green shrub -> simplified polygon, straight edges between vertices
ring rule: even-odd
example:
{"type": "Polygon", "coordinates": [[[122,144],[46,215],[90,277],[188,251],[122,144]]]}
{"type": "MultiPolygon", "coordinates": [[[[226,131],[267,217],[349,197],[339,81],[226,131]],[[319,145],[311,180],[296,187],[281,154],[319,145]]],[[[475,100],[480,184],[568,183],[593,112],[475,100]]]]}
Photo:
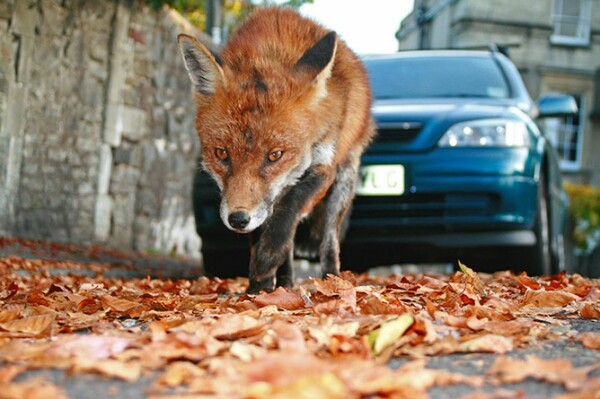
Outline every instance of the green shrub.
{"type": "Polygon", "coordinates": [[[587,185],[578,185],[566,183],[565,187],[570,200],[569,211],[573,218],[575,223],[573,234],[575,245],[575,251],[576,255],[590,255],[600,244],[600,188],[587,185]]]}

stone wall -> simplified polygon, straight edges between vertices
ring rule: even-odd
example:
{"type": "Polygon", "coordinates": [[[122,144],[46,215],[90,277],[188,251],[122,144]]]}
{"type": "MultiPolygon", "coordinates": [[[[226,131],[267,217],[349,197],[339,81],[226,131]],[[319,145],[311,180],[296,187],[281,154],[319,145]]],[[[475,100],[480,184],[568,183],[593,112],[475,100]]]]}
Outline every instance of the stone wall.
{"type": "Polygon", "coordinates": [[[143,1],[51,0],[9,0],[0,3],[0,233],[74,243],[104,243],[117,248],[169,252],[199,256],[199,240],[195,232],[190,200],[192,177],[199,145],[194,130],[194,107],[187,74],[180,59],[176,39],[177,33],[188,32],[207,40],[176,13],[167,9],[157,11],[145,7],[143,1]]]}

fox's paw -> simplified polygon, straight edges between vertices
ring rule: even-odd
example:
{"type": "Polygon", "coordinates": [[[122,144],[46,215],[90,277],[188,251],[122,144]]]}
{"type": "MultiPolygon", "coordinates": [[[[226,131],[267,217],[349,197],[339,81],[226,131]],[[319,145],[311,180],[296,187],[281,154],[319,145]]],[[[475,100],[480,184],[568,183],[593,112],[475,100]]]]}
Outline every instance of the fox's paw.
{"type": "Polygon", "coordinates": [[[294,285],[292,276],[278,276],[277,278],[276,285],[277,287],[281,287],[288,288],[288,289],[293,288],[294,285]]]}
{"type": "Polygon", "coordinates": [[[251,278],[249,282],[249,286],[246,292],[247,294],[254,295],[258,294],[262,291],[270,292],[275,289],[275,283],[274,278],[268,278],[260,281],[255,279],[251,278]]]}

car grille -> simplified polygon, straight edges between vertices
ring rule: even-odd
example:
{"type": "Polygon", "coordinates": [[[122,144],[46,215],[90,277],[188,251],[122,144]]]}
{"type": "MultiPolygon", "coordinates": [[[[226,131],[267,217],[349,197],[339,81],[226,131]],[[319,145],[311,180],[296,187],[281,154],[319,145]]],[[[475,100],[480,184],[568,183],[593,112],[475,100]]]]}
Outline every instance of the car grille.
{"type": "Polygon", "coordinates": [[[353,202],[352,219],[356,221],[377,219],[386,220],[393,223],[393,219],[403,218],[406,223],[410,225],[410,219],[422,220],[426,218],[435,219],[441,221],[445,218],[486,216],[492,213],[498,206],[500,200],[488,194],[420,194],[416,193],[402,196],[357,196],[353,202]]]}
{"type": "Polygon", "coordinates": [[[422,128],[422,123],[418,122],[403,122],[399,123],[378,123],[377,135],[374,141],[375,144],[385,144],[389,143],[406,144],[412,142],[419,134],[422,128]]]}

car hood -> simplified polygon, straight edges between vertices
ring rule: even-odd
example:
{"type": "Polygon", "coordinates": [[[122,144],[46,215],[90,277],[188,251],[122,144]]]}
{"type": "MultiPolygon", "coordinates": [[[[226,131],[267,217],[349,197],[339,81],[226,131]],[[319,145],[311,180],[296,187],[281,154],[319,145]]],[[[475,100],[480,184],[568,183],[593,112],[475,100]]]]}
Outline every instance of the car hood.
{"type": "Polygon", "coordinates": [[[374,102],[372,108],[372,114],[377,124],[380,139],[376,141],[372,147],[376,150],[385,147],[394,151],[423,151],[434,147],[447,129],[457,123],[470,120],[489,118],[507,118],[518,119],[523,118],[523,113],[519,108],[515,101],[508,100],[486,99],[427,99],[419,100],[412,99],[408,100],[379,100],[374,102]],[[385,135],[393,130],[397,134],[412,135],[401,143],[386,139],[385,135]]]}
{"type": "Polygon", "coordinates": [[[435,118],[451,118],[463,116],[468,118],[472,115],[477,118],[502,114],[511,108],[517,108],[522,109],[515,100],[481,99],[414,99],[400,100],[396,99],[394,100],[377,100],[373,102],[372,111],[375,118],[383,121],[391,119],[404,118],[430,119],[435,118]]]}

